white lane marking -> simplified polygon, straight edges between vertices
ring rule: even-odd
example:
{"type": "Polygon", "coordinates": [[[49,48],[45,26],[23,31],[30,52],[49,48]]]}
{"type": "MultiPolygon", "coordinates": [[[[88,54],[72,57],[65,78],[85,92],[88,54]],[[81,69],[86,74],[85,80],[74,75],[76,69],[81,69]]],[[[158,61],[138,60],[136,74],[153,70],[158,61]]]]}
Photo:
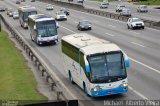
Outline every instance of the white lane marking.
{"type": "Polygon", "coordinates": [[[107,25],[110,27],[115,28],[117,26],[111,25],[107,25]]]}
{"type": "Polygon", "coordinates": [[[73,33],[77,33],[67,28],[60,25],[59,26],[73,33]]]}
{"type": "Polygon", "coordinates": [[[158,72],[156,73],[160,74],[160,70],[158,70],[143,63],[138,61],[137,60],[130,57],[129,57],[131,60],[141,65],[154,71],[154,72],[158,72]]]}
{"type": "Polygon", "coordinates": [[[131,90],[138,95],[144,99],[149,100],[148,98],[136,90],[130,86],[129,87],[130,91],[131,90]]]}
{"type": "Polygon", "coordinates": [[[130,32],[138,35],[139,34],[141,34],[130,30],[130,32]]]}
{"type": "Polygon", "coordinates": [[[104,33],[106,34],[113,37],[114,35],[115,37],[115,35],[108,33],[104,33]]]}
{"type": "Polygon", "coordinates": [[[137,45],[141,47],[145,47],[145,46],[135,42],[129,42],[135,45],[137,45]]]}

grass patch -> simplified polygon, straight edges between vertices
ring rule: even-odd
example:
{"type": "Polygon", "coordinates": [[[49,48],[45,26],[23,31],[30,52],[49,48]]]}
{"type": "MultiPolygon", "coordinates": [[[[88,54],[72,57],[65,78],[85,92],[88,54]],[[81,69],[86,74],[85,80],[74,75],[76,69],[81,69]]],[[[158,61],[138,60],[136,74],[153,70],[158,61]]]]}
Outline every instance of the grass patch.
{"type": "Polygon", "coordinates": [[[0,100],[47,100],[47,98],[41,95],[36,89],[37,84],[34,78],[33,74],[27,65],[25,59],[19,50],[15,48],[13,42],[7,38],[9,37],[8,36],[6,32],[2,31],[1,33],[0,31],[0,100]]]}
{"type": "Polygon", "coordinates": [[[140,5],[160,5],[160,0],[147,0],[145,1],[141,1],[137,3],[140,5]]]}

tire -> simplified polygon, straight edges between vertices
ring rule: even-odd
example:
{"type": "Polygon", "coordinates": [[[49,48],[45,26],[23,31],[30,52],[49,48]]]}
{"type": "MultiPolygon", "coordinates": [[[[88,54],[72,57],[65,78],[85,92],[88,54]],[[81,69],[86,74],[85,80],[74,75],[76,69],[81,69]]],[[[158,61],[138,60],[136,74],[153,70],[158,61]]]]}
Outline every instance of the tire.
{"type": "Polygon", "coordinates": [[[69,76],[69,79],[73,85],[74,83],[71,72],[70,71],[68,72],[69,76]]]}
{"type": "Polygon", "coordinates": [[[131,29],[134,30],[134,28],[131,24],[131,29]]]}
{"type": "Polygon", "coordinates": [[[32,36],[31,35],[30,33],[31,40],[34,41],[32,36]]]}
{"type": "Polygon", "coordinates": [[[142,29],[144,29],[144,26],[142,26],[142,29]]]}
{"type": "Polygon", "coordinates": [[[129,25],[127,25],[127,28],[130,29],[129,25]]]}

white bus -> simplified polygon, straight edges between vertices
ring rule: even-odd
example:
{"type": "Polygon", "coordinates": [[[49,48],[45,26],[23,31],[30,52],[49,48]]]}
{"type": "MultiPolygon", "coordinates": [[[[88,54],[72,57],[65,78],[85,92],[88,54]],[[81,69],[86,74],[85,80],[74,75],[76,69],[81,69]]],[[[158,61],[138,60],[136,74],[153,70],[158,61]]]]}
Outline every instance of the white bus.
{"type": "Polygon", "coordinates": [[[79,33],[81,34],[74,34],[62,37],[61,41],[62,55],[63,60],[64,64],[64,69],[71,82],[74,82],[82,88],[86,94],[91,96],[94,97],[104,96],[116,94],[120,94],[124,93],[128,91],[128,85],[126,67],[129,67],[129,60],[127,56],[116,44],[100,39],[88,34],[84,33],[79,33]]]}
{"type": "Polygon", "coordinates": [[[55,19],[49,16],[42,14],[38,14],[34,15],[30,15],[28,21],[29,28],[31,33],[30,32],[31,40],[35,42],[39,45],[46,44],[46,43],[55,44],[58,42],[57,26],[55,19]]]}
{"type": "Polygon", "coordinates": [[[21,27],[26,28],[27,30],[28,26],[28,16],[31,15],[37,14],[37,11],[35,7],[29,6],[22,6],[18,8],[19,16],[19,20],[21,27]]]}

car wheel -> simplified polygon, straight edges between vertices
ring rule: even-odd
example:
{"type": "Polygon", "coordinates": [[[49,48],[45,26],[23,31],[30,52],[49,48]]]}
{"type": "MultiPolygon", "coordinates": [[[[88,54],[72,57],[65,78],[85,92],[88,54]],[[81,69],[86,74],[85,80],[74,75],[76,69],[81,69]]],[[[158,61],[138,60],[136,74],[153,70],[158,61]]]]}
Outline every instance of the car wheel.
{"type": "Polygon", "coordinates": [[[129,25],[127,23],[127,28],[130,29],[129,25]]]}
{"type": "Polygon", "coordinates": [[[144,26],[142,26],[142,29],[144,29],[144,26]]]}
{"type": "Polygon", "coordinates": [[[133,31],[134,28],[131,24],[131,28],[133,31]]]}

